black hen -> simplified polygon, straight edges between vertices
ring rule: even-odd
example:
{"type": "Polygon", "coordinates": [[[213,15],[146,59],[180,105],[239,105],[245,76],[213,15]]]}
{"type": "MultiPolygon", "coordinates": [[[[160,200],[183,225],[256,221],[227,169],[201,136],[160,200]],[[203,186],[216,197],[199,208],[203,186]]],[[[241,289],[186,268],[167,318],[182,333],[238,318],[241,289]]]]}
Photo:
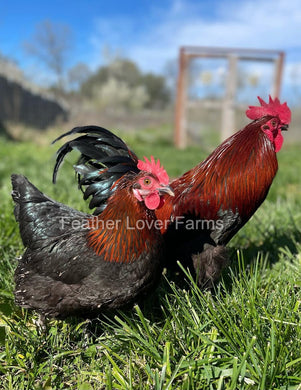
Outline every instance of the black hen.
{"type": "MultiPolygon", "coordinates": [[[[102,139],[103,145],[98,144],[99,155],[93,154],[95,149],[88,150],[95,140],[94,136],[83,136],[64,145],[59,151],[54,177],[65,154],[74,148],[78,148],[83,155],[77,169],[80,185],[87,185],[87,197],[92,194],[92,201],[98,196],[97,202],[103,210],[97,217],[80,212],[49,198],[42,193],[22,175],[12,175],[13,199],[16,203],[15,215],[26,250],[15,272],[15,298],[18,305],[28,308],[33,308],[45,315],[56,317],[64,317],[70,315],[90,315],[105,309],[118,308],[134,301],[154,286],[158,280],[162,270],[163,250],[161,233],[154,225],[156,220],[154,210],[162,206],[164,192],[172,193],[168,186],[168,177],[165,171],[151,160],[144,162],[137,160],[117,137],[108,132],[97,128],[95,133],[102,139]],[[113,180],[114,188],[107,186],[113,180]],[[105,193],[108,198],[102,198],[105,193]]],[[[68,133],[83,132],[83,128],[68,133]]]]}

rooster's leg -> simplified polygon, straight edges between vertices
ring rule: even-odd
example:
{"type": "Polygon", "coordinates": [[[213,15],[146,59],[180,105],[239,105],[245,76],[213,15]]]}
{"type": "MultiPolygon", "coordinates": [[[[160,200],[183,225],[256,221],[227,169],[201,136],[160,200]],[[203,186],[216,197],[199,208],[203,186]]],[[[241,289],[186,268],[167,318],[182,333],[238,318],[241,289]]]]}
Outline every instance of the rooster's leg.
{"type": "Polygon", "coordinates": [[[216,280],[220,277],[222,270],[228,263],[228,252],[226,247],[220,245],[216,246],[208,245],[207,243],[203,252],[192,255],[193,266],[196,274],[198,285],[202,288],[211,288],[216,280]]]}

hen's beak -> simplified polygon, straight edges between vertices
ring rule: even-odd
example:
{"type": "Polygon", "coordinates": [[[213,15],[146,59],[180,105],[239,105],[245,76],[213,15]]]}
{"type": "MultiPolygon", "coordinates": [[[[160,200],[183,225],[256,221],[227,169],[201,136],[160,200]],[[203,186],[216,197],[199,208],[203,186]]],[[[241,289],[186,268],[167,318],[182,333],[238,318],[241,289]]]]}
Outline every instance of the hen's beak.
{"type": "Polygon", "coordinates": [[[171,187],[167,185],[167,186],[160,187],[159,189],[159,193],[160,195],[165,194],[167,194],[171,196],[175,196],[175,195],[171,187]]]}
{"type": "Polygon", "coordinates": [[[289,126],[287,123],[286,125],[282,125],[281,127],[281,131],[287,131],[289,127],[289,126]]]}

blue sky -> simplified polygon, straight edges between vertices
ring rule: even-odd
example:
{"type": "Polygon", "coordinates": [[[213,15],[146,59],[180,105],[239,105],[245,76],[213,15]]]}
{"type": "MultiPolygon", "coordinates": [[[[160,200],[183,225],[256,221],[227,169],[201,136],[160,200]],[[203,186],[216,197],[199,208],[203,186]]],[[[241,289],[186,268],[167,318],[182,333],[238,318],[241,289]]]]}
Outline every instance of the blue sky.
{"type": "Polygon", "coordinates": [[[12,0],[3,2],[0,6],[0,52],[16,60],[24,71],[29,74],[34,74],[37,68],[35,62],[25,54],[21,44],[32,36],[36,24],[45,19],[69,25],[73,32],[74,45],[70,58],[70,66],[82,61],[88,63],[92,69],[96,69],[104,61],[103,50],[105,46],[132,59],[145,71],[163,72],[168,62],[176,58],[180,45],[191,45],[277,49],[286,50],[285,85],[294,83],[301,88],[301,9],[300,0],[162,0],[110,0],[86,0],[62,1],[12,0]]]}

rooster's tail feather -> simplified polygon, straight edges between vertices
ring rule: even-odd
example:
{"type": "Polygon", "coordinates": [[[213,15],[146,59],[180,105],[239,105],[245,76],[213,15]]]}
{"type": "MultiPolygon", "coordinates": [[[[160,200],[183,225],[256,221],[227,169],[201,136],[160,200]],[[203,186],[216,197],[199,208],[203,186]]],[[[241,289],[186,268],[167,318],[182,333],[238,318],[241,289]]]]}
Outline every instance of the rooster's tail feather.
{"type": "Polygon", "coordinates": [[[105,208],[107,199],[111,196],[114,190],[114,183],[119,180],[122,176],[128,172],[138,172],[137,164],[138,158],[119,137],[115,135],[108,130],[97,126],[85,126],[81,127],[77,127],[62,135],[53,142],[55,142],[66,136],[74,134],[86,134],[65,143],[57,152],[57,158],[53,173],[53,181],[55,184],[58,170],[66,155],[73,150],[78,150],[81,154],[77,164],[74,167],[77,175],[79,186],[84,191],[84,200],[92,196],[89,206],[91,208],[96,208],[94,213],[98,214],[105,208]]]}

